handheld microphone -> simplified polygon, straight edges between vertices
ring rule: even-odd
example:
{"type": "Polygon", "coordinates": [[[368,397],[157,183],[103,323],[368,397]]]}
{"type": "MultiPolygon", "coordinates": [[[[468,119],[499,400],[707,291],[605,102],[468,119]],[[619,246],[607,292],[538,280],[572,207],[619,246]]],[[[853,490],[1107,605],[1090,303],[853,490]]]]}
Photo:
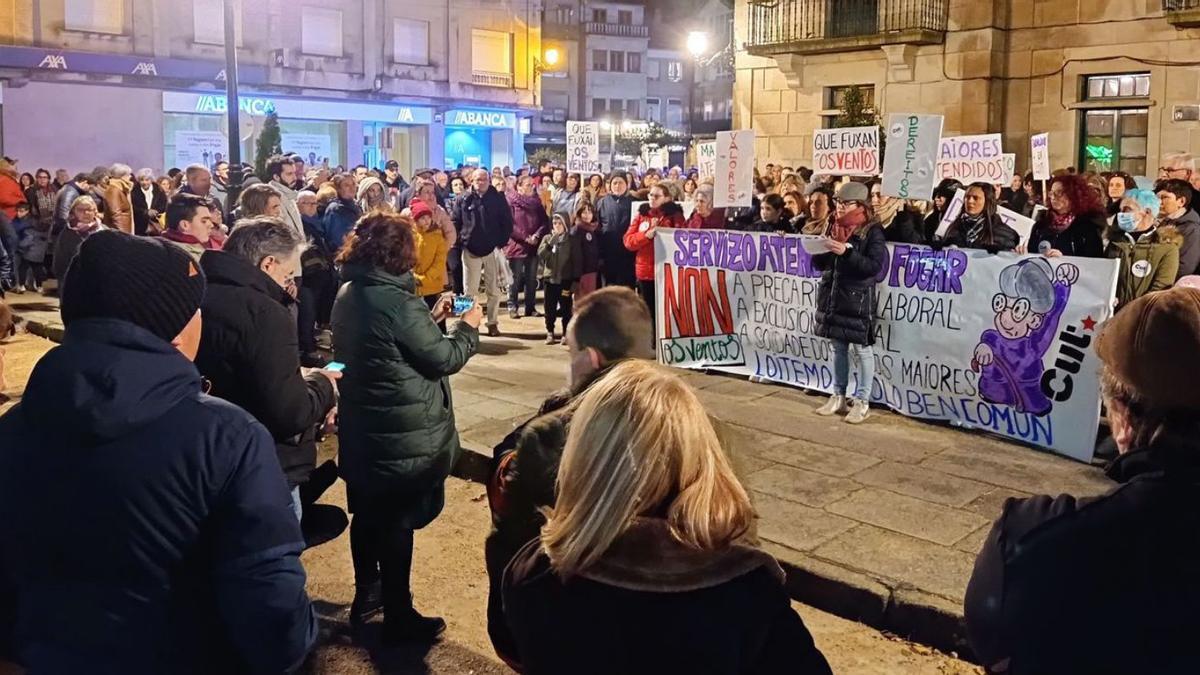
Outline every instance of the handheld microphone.
{"type": "Polygon", "coordinates": [[[1040,242],[1038,248],[1038,252],[1043,255],[1045,255],[1052,250],[1052,246],[1050,242],[1046,240],[1040,242]]]}

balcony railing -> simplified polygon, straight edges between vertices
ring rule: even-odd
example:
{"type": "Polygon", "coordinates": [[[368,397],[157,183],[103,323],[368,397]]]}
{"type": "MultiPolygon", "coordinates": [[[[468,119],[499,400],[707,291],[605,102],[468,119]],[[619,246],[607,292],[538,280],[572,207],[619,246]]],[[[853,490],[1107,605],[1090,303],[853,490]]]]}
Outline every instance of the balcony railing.
{"type": "Polygon", "coordinates": [[[486,72],[472,71],[472,84],[477,85],[504,88],[513,88],[513,77],[511,73],[492,73],[486,72]]]}
{"type": "Polygon", "coordinates": [[[750,30],[747,48],[752,53],[762,55],[786,53],[818,53],[901,43],[924,44],[941,43],[947,26],[949,0],[772,0],[750,3],[750,30]]]}
{"type": "Polygon", "coordinates": [[[641,25],[592,22],[585,23],[585,29],[588,34],[616,37],[647,38],[649,30],[647,26],[641,25]]]}
{"type": "Polygon", "coordinates": [[[1200,27],[1200,0],[1162,0],[1162,6],[1168,22],[1178,27],[1200,27]]]}

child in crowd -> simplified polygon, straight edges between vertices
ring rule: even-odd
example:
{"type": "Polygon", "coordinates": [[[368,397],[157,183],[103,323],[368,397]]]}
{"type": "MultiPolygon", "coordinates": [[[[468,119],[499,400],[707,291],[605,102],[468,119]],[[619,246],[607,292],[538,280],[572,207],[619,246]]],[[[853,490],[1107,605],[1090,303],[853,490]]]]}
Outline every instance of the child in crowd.
{"type": "Polygon", "coordinates": [[[30,216],[30,209],[28,203],[19,203],[16,208],[16,217],[13,221],[13,226],[18,238],[16,258],[13,262],[17,277],[16,293],[22,293],[27,289],[40,293],[42,284],[46,277],[45,259],[50,243],[50,234],[48,230],[44,230],[36,220],[30,216]]]}
{"type": "Polygon", "coordinates": [[[573,226],[570,233],[573,251],[579,254],[572,257],[573,278],[578,286],[575,300],[580,300],[597,289],[600,266],[600,243],[599,224],[595,217],[595,211],[591,203],[583,201],[576,210],[573,226]]]}
{"type": "MultiPolygon", "coordinates": [[[[410,211],[413,222],[415,248],[417,261],[413,268],[413,272],[417,285],[416,291],[425,301],[432,311],[447,286],[447,263],[449,247],[442,231],[434,219],[432,208],[422,200],[414,199],[410,204],[410,211]]],[[[444,334],[446,329],[444,319],[439,325],[444,334]]]]}
{"type": "Polygon", "coordinates": [[[572,315],[573,296],[573,256],[582,254],[577,252],[578,240],[570,237],[565,219],[562,214],[557,213],[553,215],[551,234],[542,239],[538,249],[539,267],[539,277],[543,282],[545,323],[547,331],[546,344],[554,344],[557,340],[554,328],[557,317],[562,319],[562,344],[567,344],[566,331],[572,315]]]}

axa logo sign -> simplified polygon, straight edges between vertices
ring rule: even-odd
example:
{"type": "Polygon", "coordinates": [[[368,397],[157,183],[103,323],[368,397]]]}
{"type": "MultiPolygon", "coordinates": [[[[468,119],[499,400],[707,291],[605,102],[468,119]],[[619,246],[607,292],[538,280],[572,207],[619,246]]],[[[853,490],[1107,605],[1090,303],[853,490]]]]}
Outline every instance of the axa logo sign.
{"type": "Polygon", "coordinates": [[[401,107],[399,110],[396,121],[401,122],[408,122],[410,123],[415,121],[413,110],[411,108],[401,107]]]}
{"type": "Polygon", "coordinates": [[[131,72],[132,75],[156,76],[158,75],[155,64],[152,62],[139,62],[133,69],[131,72]]]}
{"type": "Polygon", "coordinates": [[[466,126],[500,128],[511,127],[512,123],[511,114],[502,112],[455,110],[450,114],[448,124],[452,126],[466,126]]]}
{"type": "MultiPolygon", "coordinates": [[[[239,98],[239,110],[255,116],[264,116],[276,110],[274,102],[270,99],[251,97],[239,98]]],[[[227,112],[228,104],[225,96],[213,95],[202,95],[197,98],[194,112],[203,113],[212,113],[223,114],[227,112]]]]}
{"type": "Polygon", "coordinates": [[[39,68],[68,70],[68,68],[65,55],[47,54],[39,64],[39,68]]]}

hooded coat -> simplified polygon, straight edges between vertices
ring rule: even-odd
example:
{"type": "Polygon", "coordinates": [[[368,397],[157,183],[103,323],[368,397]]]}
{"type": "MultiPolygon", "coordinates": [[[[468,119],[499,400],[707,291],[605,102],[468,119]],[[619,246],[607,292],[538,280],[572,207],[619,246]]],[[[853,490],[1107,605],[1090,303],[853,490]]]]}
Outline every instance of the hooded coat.
{"type": "Polygon", "coordinates": [[[647,203],[640,207],[638,216],[634,218],[624,236],[624,244],[627,250],[635,252],[635,272],[637,281],[653,281],[655,277],[654,267],[655,263],[654,240],[645,236],[645,232],[657,222],[657,228],[685,228],[687,224],[683,216],[683,208],[675,202],[667,202],[660,207],[653,210],[647,203]]]}
{"type": "Polygon", "coordinates": [[[1106,256],[1120,260],[1116,297],[1119,307],[1147,293],[1171,288],[1179,275],[1180,253],[1183,237],[1174,226],[1164,225],[1145,232],[1126,232],[1117,227],[1109,228],[1106,256]]]}
{"type": "Polygon", "coordinates": [[[21,516],[0,518],[0,660],[15,660],[33,673],[149,673],[286,672],[299,666],[317,637],[317,622],[305,590],[305,573],[299,559],[304,543],[269,433],[247,412],[202,392],[199,372],[172,344],[133,324],[113,319],[78,319],[68,326],[63,344],[49,351],[35,366],[24,399],[0,419],[0,512],[21,516]]]}
{"type": "Polygon", "coordinates": [[[276,282],[249,262],[235,255],[221,251],[208,251],[201,256],[200,265],[207,277],[208,285],[202,306],[202,339],[195,365],[211,383],[211,394],[234,403],[254,416],[273,436],[279,461],[291,487],[304,483],[316,465],[316,428],[336,403],[333,385],[326,377],[317,373],[301,377],[296,322],[287,309],[294,302],[276,282]]]}
{"type": "Polygon", "coordinates": [[[351,511],[360,510],[363,503],[389,502],[400,515],[401,526],[414,530],[425,526],[439,514],[444,503],[444,481],[462,452],[455,424],[449,376],[459,371],[479,347],[478,331],[460,320],[443,336],[423,299],[416,292],[416,282],[411,271],[399,276],[354,262],[342,267],[343,282],[332,312],[335,359],[346,365],[339,386],[339,437],[341,474],[348,484],[351,511]]]}

